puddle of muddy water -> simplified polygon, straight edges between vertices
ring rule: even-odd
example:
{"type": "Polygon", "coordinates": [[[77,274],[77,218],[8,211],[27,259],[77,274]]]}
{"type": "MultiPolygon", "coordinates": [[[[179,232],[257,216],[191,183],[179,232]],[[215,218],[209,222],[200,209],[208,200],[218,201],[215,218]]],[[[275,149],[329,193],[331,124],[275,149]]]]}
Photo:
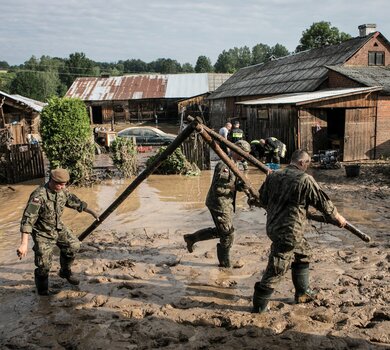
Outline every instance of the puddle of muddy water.
{"type": "MultiPolygon", "coordinates": [[[[164,176],[158,175],[152,175],[139,186],[99,228],[101,230],[127,232],[135,228],[168,229],[172,231],[185,228],[192,229],[187,226],[187,218],[195,211],[207,211],[204,205],[205,200],[212,176],[212,170],[202,172],[201,176],[189,177],[177,175],[164,176]]],[[[13,190],[5,190],[1,192],[2,197],[0,203],[0,263],[15,261],[15,250],[20,240],[19,229],[20,219],[27,201],[30,194],[44,179],[12,185],[13,190]]],[[[75,194],[88,203],[90,207],[101,213],[119,196],[133,179],[125,180],[109,180],[89,188],[69,188],[75,194]]],[[[351,222],[363,225],[368,222],[376,219],[375,212],[369,211],[362,204],[347,198],[340,198],[334,201],[340,210],[351,222]]],[[[92,217],[84,213],[80,214],[72,210],[66,209],[63,216],[64,223],[78,234],[88,227],[93,221],[92,217]]],[[[264,179],[264,175],[252,167],[246,174],[257,190],[264,179]]],[[[240,192],[237,202],[238,207],[246,207],[246,196],[240,192]]],[[[245,213],[244,217],[250,219],[251,213],[245,213]]],[[[381,225],[378,221],[375,225],[381,225]]]]}

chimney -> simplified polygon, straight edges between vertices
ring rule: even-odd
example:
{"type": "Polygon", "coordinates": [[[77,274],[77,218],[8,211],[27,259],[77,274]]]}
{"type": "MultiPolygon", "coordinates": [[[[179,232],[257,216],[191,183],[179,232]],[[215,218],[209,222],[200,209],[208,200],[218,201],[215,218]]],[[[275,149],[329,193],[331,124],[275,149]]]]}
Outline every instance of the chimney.
{"type": "Polygon", "coordinates": [[[376,32],[376,24],[363,24],[358,26],[359,31],[359,35],[360,37],[364,37],[374,32],[376,32]]]}

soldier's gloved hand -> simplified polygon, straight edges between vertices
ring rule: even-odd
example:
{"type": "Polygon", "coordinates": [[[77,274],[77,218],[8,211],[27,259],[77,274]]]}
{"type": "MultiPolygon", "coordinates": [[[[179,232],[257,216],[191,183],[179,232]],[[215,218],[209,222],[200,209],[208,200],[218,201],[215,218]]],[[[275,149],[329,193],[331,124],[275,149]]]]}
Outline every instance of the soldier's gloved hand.
{"type": "Polygon", "coordinates": [[[260,204],[258,198],[253,197],[249,197],[251,198],[248,198],[247,203],[250,207],[257,206],[255,207],[260,207],[260,204]]]}
{"type": "Polygon", "coordinates": [[[237,191],[246,191],[250,188],[243,182],[239,181],[238,183],[237,181],[236,187],[237,191]]]}

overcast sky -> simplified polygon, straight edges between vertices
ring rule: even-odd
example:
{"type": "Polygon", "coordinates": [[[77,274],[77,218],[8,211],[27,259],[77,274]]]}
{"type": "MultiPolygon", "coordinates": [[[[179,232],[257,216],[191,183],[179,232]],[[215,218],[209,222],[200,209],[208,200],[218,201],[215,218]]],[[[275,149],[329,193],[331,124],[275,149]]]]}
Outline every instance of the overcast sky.
{"type": "Polygon", "coordinates": [[[199,55],[204,55],[210,58],[213,65],[221,51],[236,47],[247,46],[251,48],[260,42],[272,46],[279,42],[292,52],[298,44],[303,31],[310,27],[312,23],[325,20],[345,32],[353,36],[358,36],[358,25],[366,23],[376,23],[379,31],[390,39],[390,0],[354,0],[350,1],[330,0],[165,0],[0,0],[0,61],[5,60],[11,65],[23,63],[33,55],[39,58],[43,55],[67,58],[73,52],[84,52],[88,58],[96,61],[111,62],[135,58],[148,62],[161,58],[172,58],[182,64],[188,62],[194,65],[199,55]]]}

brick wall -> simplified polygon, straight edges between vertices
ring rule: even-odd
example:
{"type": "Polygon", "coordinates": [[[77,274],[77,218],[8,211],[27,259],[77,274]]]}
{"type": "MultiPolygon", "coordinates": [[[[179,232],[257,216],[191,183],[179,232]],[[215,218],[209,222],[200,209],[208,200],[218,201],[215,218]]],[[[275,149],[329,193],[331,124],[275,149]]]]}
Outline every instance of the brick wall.
{"type": "Polygon", "coordinates": [[[352,57],[344,64],[347,66],[351,65],[354,66],[368,66],[368,51],[381,51],[385,52],[385,66],[390,65],[390,49],[387,44],[386,45],[384,41],[379,35],[378,31],[377,34],[373,36],[369,42],[363,47],[352,57]]]}
{"type": "Polygon", "coordinates": [[[376,158],[380,158],[381,156],[390,157],[390,96],[379,96],[378,102],[377,113],[377,147],[376,158]]]}

